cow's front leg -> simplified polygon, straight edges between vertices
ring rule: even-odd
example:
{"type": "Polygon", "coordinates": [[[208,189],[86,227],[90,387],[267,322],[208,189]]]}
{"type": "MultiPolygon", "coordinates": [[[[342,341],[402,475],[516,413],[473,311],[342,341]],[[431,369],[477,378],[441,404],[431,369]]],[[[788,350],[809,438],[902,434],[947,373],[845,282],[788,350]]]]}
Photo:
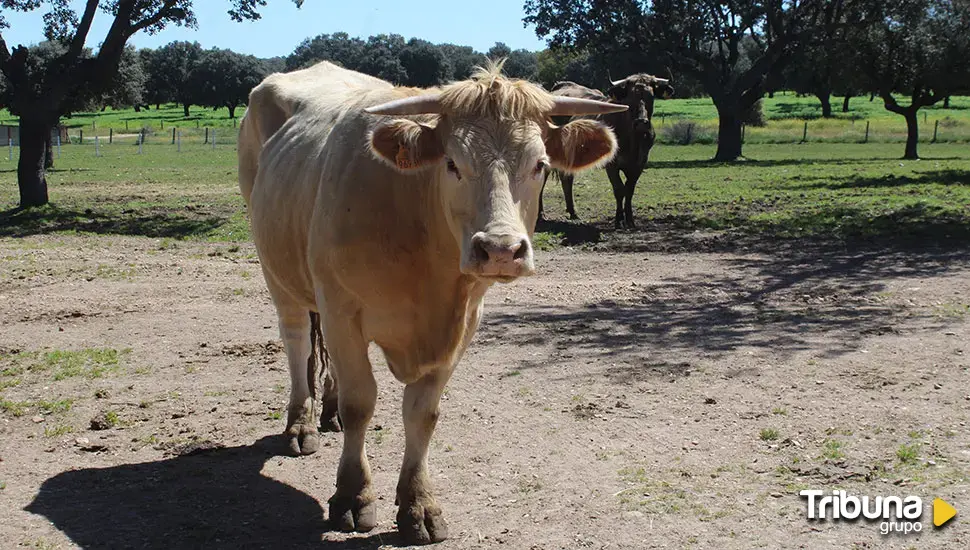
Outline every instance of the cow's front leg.
{"type": "Polygon", "coordinates": [[[365,449],[365,434],[374,411],[377,397],[377,389],[370,362],[367,356],[367,346],[355,317],[353,321],[345,318],[326,320],[324,332],[328,345],[338,391],[338,407],[344,435],[344,444],[337,472],[336,491],[329,500],[329,518],[332,525],[342,531],[370,531],[376,524],[376,508],[375,499],[371,486],[371,476],[365,449]]]}
{"type": "Polygon", "coordinates": [[[434,497],[427,466],[428,446],[439,416],[439,402],[442,391],[450,376],[451,368],[442,368],[405,387],[403,401],[403,415],[406,439],[406,448],[397,490],[397,501],[399,508],[397,515],[398,530],[406,544],[422,544],[441,541],[448,537],[448,526],[434,497]]]}
{"type": "Polygon", "coordinates": [[[611,184],[616,202],[615,228],[620,230],[624,217],[623,203],[625,195],[625,187],[618,169],[608,165],[606,171],[611,184]]]}
{"type": "Polygon", "coordinates": [[[624,211],[625,225],[631,229],[636,228],[634,220],[632,202],[638,180],[641,174],[635,170],[629,172],[625,172],[626,176],[624,204],[624,211]]]}
{"type": "Polygon", "coordinates": [[[310,319],[306,310],[298,307],[278,306],[280,332],[286,354],[291,380],[291,386],[285,435],[289,437],[289,448],[296,455],[305,455],[315,453],[319,447],[319,435],[317,429],[314,398],[311,391],[314,375],[312,368],[308,368],[308,364],[312,361],[311,350],[310,319]]]}

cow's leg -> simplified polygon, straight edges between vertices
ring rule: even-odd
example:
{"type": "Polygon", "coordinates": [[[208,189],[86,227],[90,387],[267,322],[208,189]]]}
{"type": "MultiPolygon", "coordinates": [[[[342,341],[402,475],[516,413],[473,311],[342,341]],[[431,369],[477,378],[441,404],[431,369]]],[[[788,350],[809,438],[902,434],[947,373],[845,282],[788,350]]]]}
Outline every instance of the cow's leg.
{"type": "Polygon", "coordinates": [[[371,475],[365,451],[365,434],[376,404],[377,388],[367,353],[367,343],[361,333],[359,323],[345,318],[335,319],[327,317],[324,322],[324,330],[337,383],[339,412],[344,434],[344,444],[337,472],[336,491],[329,500],[329,516],[332,526],[343,531],[370,531],[376,524],[376,503],[371,487],[371,475]]]}
{"type": "Polygon", "coordinates": [[[285,433],[289,438],[289,448],[296,455],[305,455],[315,453],[319,447],[319,435],[317,429],[313,388],[313,369],[308,366],[313,360],[311,352],[310,316],[306,309],[296,306],[277,304],[280,332],[287,358],[291,380],[291,388],[288,409],[287,424],[285,433]]]}
{"type": "Polygon", "coordinates": [[[442,368],[427,375],[416,382],[407,385],[404,391],[402,412],[405,426],[406,448],[397,490],[397,502],[399,506],[397,521],[399,533],[407,544],[438,542],[448,537],[448,526],[433,495],[427,463],[428,446],[439,415],[439,402],[442,391],[450,376],[451,369],[442,368]]]}
{"type": "Polygon", "coordinates": [[[578,219],[574,206],[573,187],[574,179],[574,175],[563,173],[560,177],[560,179],[565,199],[567,212],[572,220],[578,219]]]}
{"type": "Polygon", "coordinates": [[[621,226],[623,218],[623,202],[625,195],[625,188],[618,169],[614,167],[607,167],[606,171],[611,184],[616,202],[615,228],[619,229],[621,226]]]}
{"type": "Polygon", "coordinates": [[[635,190],[640,174],[637,170],[632,173],[628,172],[624,172],[626,176],[624,203],[624,214],[626,226],[630,228],[635,228],[632,206],[632,202],[635,190]]]}

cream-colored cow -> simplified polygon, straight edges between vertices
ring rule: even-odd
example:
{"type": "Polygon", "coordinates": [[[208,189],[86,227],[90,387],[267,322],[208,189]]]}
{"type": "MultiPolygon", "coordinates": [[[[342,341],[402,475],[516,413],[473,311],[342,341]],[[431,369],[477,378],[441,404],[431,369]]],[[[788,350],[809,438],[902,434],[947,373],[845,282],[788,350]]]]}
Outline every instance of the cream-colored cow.
{"type": "Polygon", "coordinates": [[[447,525],[433,495],[427,468],[428,445],[437,420],[440,394],[479,324],[484,294],[494,282],[506,282],[534,273],[532,240],[543,176],[550,167],[571,171],[601,165],[613,157],[617,144],[611,131],[600,123],[582,119],[558,128],[550,123],[550,116],[615,112],[627,107],[573,98],[555,98],[534,84],[502,77],[499,63],[477,71],[470,79],[432,90],[402,88],[325,62],[305,70],[270,76],[252,92],[239,143],[240,186],[249,208],[253,234],[267,285],[276,306],[292,382],[287,431],[293,451],[307,455],[320,444],[313,407],[311,321],[319,317],[334,373],[344,440],[334,495],[329,499],[329,521],[342,530],[368,531],[376,525],[375,498],[363,442],[378,393],[366,351],[372,341],[383,350],[392,374],[404,384],[403,415],[407,445],[397,490],[399,532],[407,543],[426,543],[447,538],[447,525]]]}

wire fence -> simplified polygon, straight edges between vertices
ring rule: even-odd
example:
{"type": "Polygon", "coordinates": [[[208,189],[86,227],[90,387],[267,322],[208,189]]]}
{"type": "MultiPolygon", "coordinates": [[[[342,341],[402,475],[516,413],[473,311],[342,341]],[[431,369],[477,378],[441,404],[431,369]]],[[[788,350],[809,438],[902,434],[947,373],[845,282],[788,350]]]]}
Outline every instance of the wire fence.
{"type": "MultiPolygon", "coordinates": [[[[150,155],[165,148],[165,152],[202,152],[234,147],[238,144],[239,127],[190,125],[186,127],[161,124],[126,130],[111,128],[75,128],[55,134],[52,146],[55,159],[59,158],[64,148],[69,147],[74,155],[84,151],[94,156],[137,154],[150,155]]],[[[907,129],[903,121],[877,120],[793,120],[770,121],[765,127],[747,126],[743,127],[743,143],[750,144],[858,143],[901,143],[907,140],[907,129]]],[[[717,142],[717,121],[697,121],[659,116],[653,120],[659,143],[670,145],[713,144],[717,142]]],[[[920,143],[970,143],[970,122],[945,117],[937,119],[926,118],[920,121],[920,143]]],[[[4,161],[15,161],[19,156],[18,144],[14,135],[0,136],[6,143],[4,161]]]]}

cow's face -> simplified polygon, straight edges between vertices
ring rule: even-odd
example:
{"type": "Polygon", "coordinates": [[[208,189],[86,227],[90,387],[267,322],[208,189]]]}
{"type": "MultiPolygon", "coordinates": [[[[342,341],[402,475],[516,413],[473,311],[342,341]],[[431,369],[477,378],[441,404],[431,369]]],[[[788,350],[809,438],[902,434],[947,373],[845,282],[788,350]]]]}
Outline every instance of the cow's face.
{"type": "Polygon", "coordinates": [[[607,94],[612,102],[627,105],[628,111],[624,116],[630,117],[633,122],[634,129],[646,133],[650,128],[650,123],[654,110],[654,102],[656,98],[669,99],[674,95],[674,88],[665,79],[657,79],[649,75],[634,75],[620,81],[613,82],[607,94]]]}
{"type": "Polygon", "coordinates": [[[424,169],[434,171],[443,212],[461,253],[460,268],[462,273],[485,279],[505,282],[535,273],[531,239],[537,219],[539,196],[546,171],[552,167],[570,172],[602,163],[612,158],[616,148],[615,137],[606,126],[592,120],[578,120],[559,128],[544,120],[503,120],[487,117],[450,120],[443,116],[434,127],[400,119],[381,124],[372,134],[371,148],[379,158],[405,172],[424,169]]]}

